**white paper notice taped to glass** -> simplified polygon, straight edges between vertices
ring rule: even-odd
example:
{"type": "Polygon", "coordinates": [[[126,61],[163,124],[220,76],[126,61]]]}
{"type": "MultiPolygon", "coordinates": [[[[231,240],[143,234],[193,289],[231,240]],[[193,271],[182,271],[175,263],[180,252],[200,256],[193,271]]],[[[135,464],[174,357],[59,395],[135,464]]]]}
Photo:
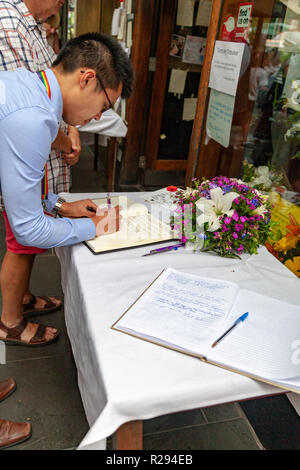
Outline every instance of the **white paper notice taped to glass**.
{"type": "Polygon", "coordinates": [[[211,138],[219,143],[226,148],[229,146],[233,113],[234,111],[235,97],[228,94],[223,93],[213,89],[211,89],[207,117],[206,126],[206,130],[207,136],[211,138]]]}
{"type": "Polygon", "coordinates": [[[209,83],[209,87],[230,95],[235,97],[237,88],[245,45],[244,43],[221,41],[216,41],[212,63],[209,83]]]}

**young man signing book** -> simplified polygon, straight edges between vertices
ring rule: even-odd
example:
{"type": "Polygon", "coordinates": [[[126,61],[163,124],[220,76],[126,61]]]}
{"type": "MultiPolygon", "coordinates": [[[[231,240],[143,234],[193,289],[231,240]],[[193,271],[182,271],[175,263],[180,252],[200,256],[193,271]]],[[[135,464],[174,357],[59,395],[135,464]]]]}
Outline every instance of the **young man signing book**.
{"type": "MultiPolygon", "coordinates": [[[[33,246],[44,249],[75,244],[102,234],[119,230],[119,208],[111,208],[99,214],[90,210],[98,207],[90,200],[84,200],[68,203],[53,193],[48,193],[45,166],[51,146],[57,135],[61,119],[73,126],[86,124],[92,119],[99,120],[103,112],[111,108],[120,95],[127,99],[132,92],[133,80],[133,70],[127,55],[114,39],[98,33],[91,33],[73,39],[66,44],[55,61],[52,68],[36,73],[32,73],[22,68],[12,72],[0,72],[0,184],[6,211],[9,234],[8,252],[18,253],[18,245],[33,246]],[[62,217],[57,218],[45,216],[44,209],[49,212],[62,217]],[[45,206],[41,203],[41,194],[45,206]]],[[[56,329],[30,322],[22,314],[22,300],[31,268],[26,257],[21,253],[16,257],[15,266],[3,261],[1,272],[2,312],[0,324],[0,339],[9,344],[19,344],[32,346],[49,344],[57,338],[58,333],[56,329]]]]}

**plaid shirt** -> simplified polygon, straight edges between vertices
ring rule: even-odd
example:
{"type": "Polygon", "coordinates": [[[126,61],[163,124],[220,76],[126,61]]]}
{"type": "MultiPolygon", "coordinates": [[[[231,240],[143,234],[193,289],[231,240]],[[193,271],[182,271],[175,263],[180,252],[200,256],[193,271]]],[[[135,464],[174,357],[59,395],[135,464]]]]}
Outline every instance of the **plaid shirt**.
{"type": "MultiPolygon", "coordinates": [[[[49,68],[52,64],[56,56],[54,52],[47,42],[45,31],[41,23],[37,22],[31,14],[25,4],[22,0],[0,0],[0,70],[14,70],[19,67],[24,67],[30,71],[35,72],[49,68]]],[[[61,157],[61,152],[53,150],[50,155],[47,164],[48,188],[52,193],[68,192],[71,185],[71,173],[70,168],[61,157]]],[[[63,121],[61,127],[66,133],[68,127],[63,121]]]]}

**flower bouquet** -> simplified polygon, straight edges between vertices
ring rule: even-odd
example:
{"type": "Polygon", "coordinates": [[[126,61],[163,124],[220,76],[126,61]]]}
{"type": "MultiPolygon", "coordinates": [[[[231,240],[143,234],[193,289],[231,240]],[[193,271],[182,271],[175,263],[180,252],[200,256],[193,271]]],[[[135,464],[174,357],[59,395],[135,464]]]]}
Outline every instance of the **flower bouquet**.
{"type": "Polygon", "coordinates": [[[270,210],[271,206],[268,200],[268,196],[263,195],[257,190],[250,187],[241,180],[221,176],[201,182],[197,179],[193,179],[193,187],[182,190],[178,189],[174,195],[174,201],[177,206],[174,219],[174,229],[178,233],[180,240],[186,243],[186,247],[198,251],[212,251],[222,256],[229,257],[238,257],[243,253],[256,253],[260,244],[264,244],[270,237],[270,229],[274,223],[270,222],[270,210]]]}
{"type": "Polygon", "coordinates": [[[260,191],[270,191],[272,187],[279,186],[285,188],[285,177],[282,171],[278,169],[271,165],[267,165],[255,167],[253,164],[243,161],[243,173],[242,177],[244,182],[250,186],[260,191]]]}

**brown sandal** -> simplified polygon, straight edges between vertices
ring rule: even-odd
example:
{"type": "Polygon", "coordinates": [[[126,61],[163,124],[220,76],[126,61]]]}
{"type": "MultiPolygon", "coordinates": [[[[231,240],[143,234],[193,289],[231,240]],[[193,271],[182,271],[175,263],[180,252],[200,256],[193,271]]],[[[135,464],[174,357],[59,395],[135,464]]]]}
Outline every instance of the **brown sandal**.
{"type": "Polygon", "coordinates": [[[20,345],[32,347],[39,346],[44,346],[54,342],[58,336],[58,331],[55,335],[51,340],[46,340],[44,339],[46,328],[47,327],[43,325],[39,325],[34,336],[27,342],[21,340],[21,335],[26,328],[29,322],[28,320],[23,318],[14,328],[8,328],[0,319],[0,329],[8,334],[6,337],[1,339],[0,340],[8,344],[15,345],[20,345]]]}
{"type": "Polygon", "coordinates": [[[60,309],[62,305],[62,302],[58,305],[53,302],[49,297],[45,296],[37,296],[40,298],[44,300],[45,300],[46,304],[41,308],[34,308],[34,306],[36,302],[36,298],[33,294],[30,301],[30,302],[26,304],[22,304],[22,309],[23,317],[25,318],[40,315],[51,313],[52,313],[60,309]]]}

